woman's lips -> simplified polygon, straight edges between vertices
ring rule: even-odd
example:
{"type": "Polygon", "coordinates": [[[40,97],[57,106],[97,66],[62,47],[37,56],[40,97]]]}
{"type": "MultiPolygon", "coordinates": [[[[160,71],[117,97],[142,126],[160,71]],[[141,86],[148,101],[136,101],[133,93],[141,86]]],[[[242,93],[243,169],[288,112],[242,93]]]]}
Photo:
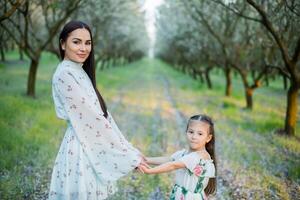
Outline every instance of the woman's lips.
{"type": "Polygon", "coordinates": [[[84,58],[86,57],[86,54],[76,54],[79,56],[77,57],[84,58]]]}

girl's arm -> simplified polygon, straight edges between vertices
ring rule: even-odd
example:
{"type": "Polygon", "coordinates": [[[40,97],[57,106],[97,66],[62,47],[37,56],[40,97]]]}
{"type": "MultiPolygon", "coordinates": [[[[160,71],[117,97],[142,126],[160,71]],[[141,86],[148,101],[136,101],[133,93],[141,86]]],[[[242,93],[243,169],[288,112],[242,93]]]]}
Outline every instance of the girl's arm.
{"type": "Polygon", "coordinates": [[[172,161],[171,157],[146,157],[146,163],[149,164],[156,165],[160,165],[164,163],[166,163],[172,161]]]}
{"type": "Polygon", "coordinates": [[[172,162],[168,162],[166,163],[153,168],[148,168],[145,166],[141,166],[142,169],[144,173],[151,174],[156,174],[168,172],[181,168],[185,168],[185,164],[182,162],[178,161],[174,161],[172,162]]]}

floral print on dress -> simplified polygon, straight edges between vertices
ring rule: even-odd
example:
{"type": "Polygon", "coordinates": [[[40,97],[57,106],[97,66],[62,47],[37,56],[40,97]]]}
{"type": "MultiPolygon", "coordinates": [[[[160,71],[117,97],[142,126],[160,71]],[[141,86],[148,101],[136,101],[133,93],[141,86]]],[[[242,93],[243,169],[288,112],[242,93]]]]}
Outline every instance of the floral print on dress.
{"type": "Polygon", "coordinates": [[[199,177],[203,171],[202,165],[201,167],[198,163],[198,166],[197,164],[193,171],[194,174],[199,177]]]}
{"type": "Polygon", "coordinates": [[[54,164],[52,175],[49,195],[49,199],[58,199],[62,200],[67,199],[82,200],[93,199],[98,200],[105,199],[116,191],[115,181],[132,171],[141,162],[140,152],[131,145],[125,138],[117,126],[110,113],[108,111],[108,117],[105,118],[93,86],[88,76],[83,69],[81,64],[67,60],[63,60],[58,66],[53,76],[52,83],[52,91],[57,117],[67,121],[67,128],[54,164]]]}

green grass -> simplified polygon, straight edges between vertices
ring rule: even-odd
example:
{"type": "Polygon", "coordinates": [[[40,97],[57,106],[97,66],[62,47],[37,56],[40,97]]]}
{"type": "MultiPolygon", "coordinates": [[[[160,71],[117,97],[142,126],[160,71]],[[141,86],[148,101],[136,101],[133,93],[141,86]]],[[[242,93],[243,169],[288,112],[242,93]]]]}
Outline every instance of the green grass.
{"type": "MultiPolygon", "coordinates": [[[[295,186],[299,188],[300,178],[300,144],[299,139],[286,137],[274,134],[274,131],[283,126],[286,103],[286,92],[282,88],[281,80],[270,81],[270,86],[257,89],[254,94],[254,109],[251,111],[243,109],[245,104],[243,87],[239,78],[234,76],[233,85],[233,93],[231,97],[224,97],[224,77],[220,72],[214,71],[212,75],[214,90],[208,90],[206,86],[188,76],[175,70],[165,63],[158,60],[143,59],[143,60],[123,66],[116,67],[97,72],[98,87],[105,99],[110,110],[122,131],[130,141],[146,155],[160,155],[169,154],[185,146],[185,137],[182,130],[188,117],[197,113],[207,113],[214,118],[216,126],[216,148],[218,160],[218,171],[220,176],[230,182],[229,189],[218,195],[233,198],[237,185],[241,185],[240,191],[244,195],[251,195],[255,199],[292,199],[290,189],[295,186]],[[178,124],[175,113],[180,111],[185,118],[182,124],[178,124]],[[233,177],[224,172],[234,173],[233,177]]],[[[27,58],[22,62],[16,61],[19,55],[15,52],[8,52],[7,57],[8,62],[1,63],[0,72],[0,138],[0,167],[1,171],[0,184],[0,199],[38,199],[46,197],[48,190],[52,167],[60,144],[65,131],[65,122],[57,119],[55,115],[51,94],[51,77],[59,60],[49,53],[44,53],[38,70],[36,86],[36,98],[30,98],[25,95],[29,62],[27,58]]],[[[119,192],[111,199],[148,199],[150,195],[158,194],[163,198],[167,198],[173,182],[173,173],[154,176],[132,173],[119,182],[119,192]]],[[[298,121],[295,135],[300,136],[300,125],[298,121]]]]}

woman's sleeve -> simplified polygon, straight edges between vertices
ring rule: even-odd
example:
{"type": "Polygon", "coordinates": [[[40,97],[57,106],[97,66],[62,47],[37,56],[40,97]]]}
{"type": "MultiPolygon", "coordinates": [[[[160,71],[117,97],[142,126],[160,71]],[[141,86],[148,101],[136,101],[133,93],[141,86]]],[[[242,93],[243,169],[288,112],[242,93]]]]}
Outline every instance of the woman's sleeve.
{"type": "Polygon", "coordinates": [[[108,181],[114,181],[125,175],[135,168],[140,163],[141,159],[140,155],[131,148],[129,148],[125,140],[114,130],[109,122],[102,114],[100,106],[95,106],[95,102],[89,98],[86,90],[81,86],[79,82],[71,71],[64,69],[56,77],[54,81],[55,82],[54,86],[57,91],[58,97],[61,101],[70,122],[75,132],[75,134],[81,145],[83,150],[94,170],[101,180],[105,182],[108,181]]]}
{"type": "Polygon", "coordinates": [[[117,134],[118,134],[122,141],[126,144],[128,148],[133,149],[131,150],[135,151],[141,155],[140,151],[134,147],[132,145],[124,136],[118,127],[111,114],[110,113],[109,111],[108,113],[108,118],[112,127],[117,134]]]}

